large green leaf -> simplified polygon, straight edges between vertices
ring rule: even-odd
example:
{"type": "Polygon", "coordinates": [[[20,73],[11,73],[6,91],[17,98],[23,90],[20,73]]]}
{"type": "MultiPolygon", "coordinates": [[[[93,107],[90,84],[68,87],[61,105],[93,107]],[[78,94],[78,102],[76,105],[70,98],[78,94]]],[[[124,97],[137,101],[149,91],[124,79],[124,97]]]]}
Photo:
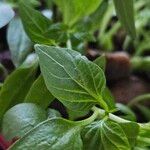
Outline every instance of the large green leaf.
{"type": "Polygon", "coordinates": [[[27,93],[30,88],[30,87],[34,81],[36,77],[36,72],[38,64],[37,61],[37,57],[34,56],[36,55],[31,54],[33,55],[29,55],[24,63],[12,73],[8,76],[4,83],[0,92],[0,119],[1,121],[2,117],[7,110],[11,107],[23,101],[27,93]]]}
{"type": "Polygon", "coordinates": [[[123,25],[131,36],[133,38],[135,38],[136,34],[135,28],[134,17],[133,2],[133,0],[113,0],[115,5],[116,11],[119,18],[123,25]]]}
{"type": "Polygon", "coordinates": [[[54,46],[56,42],[59,42],[65,40],[66,32],[67,27],[64,25],[60,23],[54,24],[52,24],[52,21],[51,21],[41,13],[38,11],[29,6],[28,2],[21,0],[19,3],[19,10],[24,27],[26,32],[30,38],[33,42],[38,43],[50,45],[54,44],[54,46]]]}
{"type": "MultiPolygon", "coordinates": [[[[82,149],[87,150],[93,150],[91,149],[98,150],[131,150],[131,145],[130,145],[128,140],[128,136],[130,136],[133,138],[129,139],[135,141],[137,134],[138,133],[133,133],[134,129],[134,125],[131,133],[127,132],[131,135],[126,135],[123,128],[117,123],[107,120],[100,120],[102,121],[98,121],[94,122],[87,126],[82,130],[82,136],[84,148],[82,149]]],[[[131,131],[130,128],[129,131],[131,131]]]]}
{"type": "Polygon", "coordinates": [[[80,135],[80,127],[75,124],[73,123],[75,122],[68,121],[64,119],[55,119],[48,120],[42,123],[32,130],[26,134],[23,138],[19,140],[11,147],[10,146],[10,150],[28,150],[30,149],[35,150],[39,149],[44,150],[63,150],[61,149],[70,150],[82,150],[82,141],[80,135]]]}
{"type": "Polygon", "coordinates": [[[83,17],[86,16],[87,16],[95,11],[98,7],[102,1],[103,0],[55,0],[54,2],[56,3],[61,10],[63,14],[64,19],[64,23],[70,26],[71,26],[83,17]]]}
{"type": "Polygon", "coordinates": [[[34,104],[28,103],[22,103],[24,104],[19,104],[13,107],[6,112],[3,119],[2,126],[2,133],[8,141],[14,138],[20,138],[24,136],[25,134],[26,133],[32,129],[38,124],[43,121],[47,119],[46,112],[38,106],[34,104]]]}
{"type": "Polygon", "coordinates": [[[10,21],[14,16],[15,14],[11,7],[7,4],[2,2],[0,2],[0,28],[1,28],[10,22],[10,21]]]}
{"type": "Polygon", "coordinates": [[[16,66],[22,65],[20,64],[25,60],[26,56],[30,53],[32,45],[31,41],[30,40],[27,36],[23,28],[23,26],[19,17],[17,17],[13,19],[9,24],[7,34],[7,39],[9,47],[11,54],[12,60],[15,65],[16,66]]]}
{"type": "Polygon", "coordinates": [[[30,89],[26,97],[24,102],[30,103],[34,103],[37,104],[43,108],[47,108],[52,101],[54,100],[54,96],[49,92],[46,86],[43,78],[41,74],[33,84],[30,89]]]}
{"type": "Polygon", "coordinates": [[[108,109],[106,102],[103,100],[101,95],[105,87],[105,77],[103,72],[101,68],[95,64],[91,62],[85,57],[83,56],[79,53],[75,51],[65,48],[61,48],[42,45],[36,45],[35,48],[37,53],[39,57],[40,65],[43,77],[44,77],[47,87],[53,95],[65,104],[66,102],[68,106],[70,102],[76,103],[80,105],[80,107],[82,102],[86,106],[97,103],[99,104],[106,109],[108,109]]]}

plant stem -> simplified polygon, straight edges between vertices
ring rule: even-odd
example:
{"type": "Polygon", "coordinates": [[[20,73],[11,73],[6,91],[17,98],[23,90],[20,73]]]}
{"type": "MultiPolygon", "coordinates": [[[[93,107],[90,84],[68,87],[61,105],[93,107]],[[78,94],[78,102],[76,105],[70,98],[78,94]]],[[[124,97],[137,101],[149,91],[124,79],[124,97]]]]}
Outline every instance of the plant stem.
{"type": "Polygon", "coordinates": [[[130,122],[130,121],[124,119],[112,114],[112,113],[107,114],[105,110],[98,108],[94,106],[92,109],[93,111],[97,111],[102,118],[108,115],[108,117],[109,119],[119,123],[130,122]]]}
{"type": "Polygon", "coordinates": [[[131,107],[137,103],[141,101],[150,100],[150,94],[146,94],[138,96],[131,100],[128,104],[129,107],[131,107]]]}
{"type": "Polygon", "coordinates": [[[72,49],[72,47],[71,40],[69,38],[67,41],[67,47],[68,49],[72,49]]]}
{"type": "Polygon", "coordinates": [[[98,110],[94,110],[94,112],[90,117],[86,119],[81,121],[78,121],[75,123],[81,126],[84,126],[89,124],[93,122],[98,116],[99,114],[98,110]]]}

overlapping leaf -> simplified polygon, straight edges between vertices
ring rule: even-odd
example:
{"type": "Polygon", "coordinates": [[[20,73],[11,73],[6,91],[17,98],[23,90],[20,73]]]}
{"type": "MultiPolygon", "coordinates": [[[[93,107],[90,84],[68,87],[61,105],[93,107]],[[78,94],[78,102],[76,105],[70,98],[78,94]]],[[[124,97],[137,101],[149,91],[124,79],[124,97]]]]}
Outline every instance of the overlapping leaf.
{"type": "Polygon", "coordinates": [[[31,87],[26,97],[24,102],[30,103],[34,103],[39,105],[40,106],[45,109],[46,108],[48,107],[50,103],[54,100],[54,96],[49,92],[46,86],[43,78],[41,74],[35,81],[31,87]]]}
{"type": "MultiPolygon", "coordinates": [[[[87,60],[87,58],[83,56],[79,53],[75,51],[64,48],[60,48],[47,46],[43,45],[36,45],[35,48],[37,53],[39,57],[40,65],[43,77],[44,77],[47,87],[54,96],[64,103],[68,105],[73,102],[74,104],[76,103],[80,105],[80,107],[83,107],[82,103],[87,106],[91,105],[92,104],[99,103],[103,108],[108,109],[106,102],[102,99],[101,93],[102,93],[105,87],[105,77],[103,72],[101,68],[95,64],[87,60]]],[[[73,107],[77,107],[77,104],[76,106],[73,107]]]]}
{"type": "Polygon", "coordinates": [[[7,40],[11,54],[12,60],[15,65],[16,66],[18,67],[25,59],[26,57],[31,51],[32,44],[30,40],[26,34],[23,28],[23,26],[21,22],[20,18],[17,17],[13,19],[10,23],[8,27],[7,36],[7,40]]]}
{"type": "Polygon", "coordinates": [[[14,138],[20,138],[24,136],[25,134],[26,133],[32,129],[38,124],[43,121],[47,119],[46,112],[38,106],[34,104],[28,103],[23,103],[15,106],[10,109],[5,113],[2,124],[2,133],[5,137],[8,140],[12,140],[14,138]]]}
{"type": "Polygon", "coordinates": [[[8,76],[4,83],[0,92],[0,119],[1,121],[2,117],[7,110],[11,107],[18,103],[23,102],[24,99],[36,77],[36,72],[38,64],[37,62],[37,58],[36,56],[32,54],[33,55],[29,55],[23,64],[12,73],[8,76]]]}
{"type": "Polygon", "coordinates": [[[59,119],[55,118],[55,119],[48,120],[40,124],[35,128],[26,134],[23,138],[19,140],[11,147],[10,146],[10,150],[15,150],[30,149],[35,150],[39,149],[46,150],[58,150],[62,149],[69,150],[82,150],[82,141],[80,135],[80,127],[73,123],[75,122],[68,121],[64,119],[59,119]]]}
{"type": "Polygon", "coordinates": [[[132,146],[133,145],[135,144],[135,142],[138,132],[134,132],[134,130],[138,130],[138,126],[135,124],[133,125],[132,123],[128,124],[129,125],[125,127],[125,124],[123,124],[125,128],[125,129],[119,124],[108,120],[107,121],[103,120],[99,121],[97,121],[92,123],[83,129],[82,134],[83,143],[84,147],[83,149],[86,150],[93,150],[91,149],[98,150],[131,150],[132,146]],[[129,131],[126,133],[127,129],[129,131]],[[132,144],[132,145],[130,145],[130,141],[132,144]],[[126,129],[126,131],[124,130],[126,129]]]}

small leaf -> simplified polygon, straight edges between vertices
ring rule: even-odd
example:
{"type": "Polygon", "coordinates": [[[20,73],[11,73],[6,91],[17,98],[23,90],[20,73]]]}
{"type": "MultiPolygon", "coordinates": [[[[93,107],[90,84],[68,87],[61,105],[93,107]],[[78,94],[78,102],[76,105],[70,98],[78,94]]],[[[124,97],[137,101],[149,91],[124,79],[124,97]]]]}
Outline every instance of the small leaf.
{"type": "Polygon", "coordinates": [[[150,121],[150,110],[148,105],[148,107],[141,104],[136,104],[136,106],[140,111],[142,115],[143,113],[143,116],[147,119],[145,120],[150,121]]]}
{"type": "Polygon", "coordinates": [[[126,115],[121,115],[122,118],[133,121],[136,121],[136,116],[134,112],[127,106],[123,104],[119,103],[117,103],[116,106],[120,112],[121,112],[126,115]]]}
{"type": "Polygon", "coordinates": [[[23,26],[21,22],[20,18],[17,17],[13,19],[9,24],[7,34],[7,39],[9,47],[11,54],[12,60],[16,67],[17,67],[22,64],[22,63],[25,59],[26,57],[31,51],[32,44],[30,40],[27,36],[23,28],[23,26]]]}
{"type": "Polygon", "coordinates": [[[104,91],[103,89],[102,97],[103,99],[107,104],[109,111],[110,112],[115,110],[116,109],[115,104],[115,99],[108,87],[105,87],[104,91]]]}
{"type": "Polygon", "coordinates": [[[10,147],[10,150],[15,150],[30,149],[35,150],[39,149],[46,150],[63,150],[61,149],[70,150],[82,150],[82,141],[80,135],[80,127],[75,124],[73,122],[63,119],[59,119],[55,118],[46,121],[42,123],[32,130],[25,135],[22,139],[18,140],[15,144],[10,147]]]}
{"type": "Polygon", "coordinates": [[[86,16],[87,16],[95,11],[98,7],[102,1],[103,0],[55,0],[54,2],[56,3],[62,12],[63,13],[64,23],[70,26],[74,25],[77,21],[86,16]]]}
{"type": "Polygon", "coordinates": [[[127,31],[129,33],[133,39],[136,37],[135,25],[134,20],[134,15],[133,4],[133,0],[113,0],[114,2],[117,14],[120,20],[127,31]]]}
{"type": "Polygon", "coordinates": [[[67,30],[67,26],[61,23],[52,24],[52,21],[51,21],[40,12],[36,10],[29,6],[28,2],[21,0],[19,3],[19,10],[24,27],[25,30],[28,35],[33,42],[38,43],[50,45],[54,45],[58,42],[61,42],[65,40],[67,35],[66,30],[67,30]]]}
{"type": "Polygon", "coordinates": [[[1,28],[10,22],[10,21],[14,16],[15,14],[11,7],[7,4],[2,2],[0,2],[0,28],[1,28]]]}
{"type": "Polygon", "coordinates": [[[119,150],[131,150],[131,148],[130,146],[127,138],[126,135],[120,125],[117,123],[110,121],[100,120],[102,121],[96,121],[87,126],[83,129],[81,133],[82,133],[83,145],[84,145],[83,150],[119,150]]]}
{"type": "Polygon", "coordinates": [[[8,141],[14,138],[20,138],[24,136],[25,134],[26,133],[32,129],[38,124],[43,121],[46,120],[46,112],[43,110],[38,106],[34,104],[28,103],[22,103],[24,104],[19,104],[13,107],[6,112],[3,119],[2,126],[2,133],[8,141]]]}
{"type": "Polygon", "coordinates": [[[11,107],[23,101],[30,87],[34,81],[36,77],[36,72],[38,64],[37,63],[37,57],[33,56],[34,55],[29,55],[24,63],[12,73],[9,75],[5,81],[3,86],[0,92],[0,120],[1,120],[5,112],[11,107]]]}
{"type": "Polygon", "coordinates": [[[94,60],[95,65],[96,63],[105,73],[106,63],[106,57],[107,56],[103,55],[94,60]]]}
{"type": "Polygon", "coordinates": [[[108,6],[108,2],[107,0],[103,0],[100,4],[98,8],[97,8],[95,12],[90,15],[87,16],[82,20],[77,23],[76,26],[73,27],[77,29],[75,30],[81,31],[79,30],[83,31],[88,32],[86,31],[90,32],[94,32],[99,29],[103,18],[108,6]],[[86,23],[86,27],[85,25],[86,23]]]}
{"type": "Polygon", "coordinates": [[[25,30],[28,35],[33,42],[38,43],[49,44],[53,44],[54,42],[54,41],[46,37],[44,34],[47,30],[51,24],[50,20],[44,16],[38,11],[33,9],[32,7],[28,6],[28,3],[23,1],[20,1],[19,4],[19,10],[24,27],[25,30]]]}
{"type": "Polygon", "coordinates": [[[30,103],[34,103],[40,106],[45,109],[46,108],[48,107],[50,103],[54,100],[54,96],[52,96],[52,95],[48,90],[46,86],[43,78],[41,74],[34,82],[29,91],[26,97],[24,102],[30,103]]]}
{"type": "Polygon", "coordinates": [[[63,48],[53,47],[42,45],[36,45],[35,48],[37,53],[39,57],[41,70],[43,76],[48,89],[52,94],[64,104],[68,103],[67,105],[71,102],[79,104],[84,103],[84,105],[89,106],[92,102],[93,104],[97,103],[99,104],[106,109],[108,109],[106,102],[102,99],[102,95],[101,95],[105,87],[105,77],[103,72],[101,68],[95,64],[89,61],[88,59],[77,52],[69,49],[63,48]]]}

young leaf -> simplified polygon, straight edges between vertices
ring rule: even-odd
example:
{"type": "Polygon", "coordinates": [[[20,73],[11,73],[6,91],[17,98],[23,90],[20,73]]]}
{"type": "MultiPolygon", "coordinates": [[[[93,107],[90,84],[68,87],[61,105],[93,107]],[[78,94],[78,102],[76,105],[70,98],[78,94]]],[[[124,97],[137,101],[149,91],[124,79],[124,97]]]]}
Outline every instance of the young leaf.
{"type": "Polygon", "coordinates": [[[105,88],[102,93],[102,97],[105,102],[106,102],[109,109],[109,111],[114,111],[116,109],[115,104],[115,99],[111,92],[108,88],[109,87],[105,87],[105,88]]]}
{"type": "Polygon", "coordinates": [[[12,73],[8,76],[4,83],[0,92],[0,119],[1,121],[2,117],[7,110],[11,107],[23,101],[30,87],[34,81],[36,77],[36,72],[38,64],[37,61],[37,57],[34,56],[36,55],[29,55],[24,63],[12,73]]]}
{"type": "Polygon", "coordinates": [[[19,10],[24,27],[25,30],[28,35],[33,42],[38,43],[50,45],[55,45],[56,42],[60,42],[60,41],[65,39],[63,39],[66,35],[66,28],[68,28],[64,25],[59,23],[55,24],[52,24],[52,23],[48,18],[43,15],[39,11],[35,10],[27,4],[29,3],[22,0],[19,3],[19,10]]]}
{"type": "Polygon", "coordinates": [[[10,22],[10,21],[14,16],[15,14],[11,7],[7,4],[2,2],[0,2],[0,28],[1,28],[10,22]]]}
{"type": "Polygon", "coordinates": [[[8,141],[14,138],[20,138],[24,136],[25,134],[26,133],[32,129],[38,124],[43,121],[46,120],[47,116],[46,117],[46,112],[38,106],[34,104],[28,103],[22,103],[24,104],[19,104],[13,107],[6,112],[3,119],[2,126],[2,133],[8,141]]]}
{"type": "Polygon", "coordinates": [[[95,12],[90,15],[87,16],[82,20],[77,23],[76,26],[73,27],[77,29],[75,30],[81,31],[79,30],[83,31],[88,32],[86,31],[90,32],[94,32],[98,29],[100,28],[101,22],[103,18],[108,6],[108,2],[107,0],[103,0],[100,4],[98,8],[97,8],[95,12]],[[86,23],[86,27],[85,25],[86,23]]]}
{"type": "Polygon", "coordinates": [[[34,103],[39,105],[40,106],[45,109],[46,108],[48,107],[50,103],[54,100],[54,96],[49,92],[46,86],[43,78],[41,74],[35,81],[31,87],[26,97],[24,102],[30,103],[34,103]]]}
{"type": "Polygon", "coordinates": [[[37,43],[50,44],[54,43],[54,41],[44,36],[44,34],[49,27],[51,23],[49,19],[44,16],[38,11],[35,10],[29,6],[27,5],[29,4],[23,1],[20,1],[19,4],[19,10],[24,27],[26,32],[33,42],[37,43]]]}
{"type": "Polygon", "coordinates": [[[56,3],[61,10],[63,14],[64,22],[66,24],[70,26],[74,25],[77,21],[81,19],[82,17],[87,16],[95,11],[98,7],[102,1],[103,0],[55,0],[54,2],[56,3]]]}
{"type": "Polygon", "coordinates": [[[82,133],[83,145],[84,145],[83,149],[86,150],[93,150],[91,149],[98,150],[131,150],[131,146],[129,144],[128,139],[124,131],[121,126],[117,123],[110,121],[100,120],[102,121],[97,121],[92,123],[84,128],[81,133],[82,133]]]}
{"type": "Polygon", "coordinates": [[[81,105],[82,101],[86,106],[97,103],[99,104],[106,109],[108,109],[106,102],[103,100],[101,95],[105,87],[105,77],[103,72],[101,68],[95,64],[87,60],[87,58],[83,56],[79,53],[75,51],[69,49],[63,48],[54,47],[42,45],[36,45],[35,48],[39,58],[41,70],[43,76],[47,87],[54,96],[62,102],[64,103],[73,102],[81,105]]]}
{"type": "Polygon", "coordinates": [[[104,73],[105,72],[106,64],[106,57],[107,56],[103,55],[94,60],[94,63],[98,65],[102,70],[103,68],[104,73]]]}
{"type": "Polygon", "coordinates": [[[125,115],[121,115],[122,118],[133,121],[136,121],[136,116],[134,112],[127,106],[123,104],[119,103],[117,103],[116,106],[118,110],[124,114],[125,115]]]}
{"type": "Polygon", "coordinates": [[[20,18],[17,17],[13,19],[9,24],[7,34],[7,39],[9,47],[11,54],[12,60],[15,66],[17,67],[22,64],[22,63],[25,59],[28,54],[29,54],[31,50],[32,44],[30,40],[27,36],[23,28],[23,26],[21,22],[20,18]]]}
{"type": "Polygon", "coordinates": [[[113,0],[114,2],[117,14],[120,20],[127,31],[131,36],[134,39],[136,35],[134,20],[134,15],[133,4],[133,0],[113,0]]]}
{"type": "Polygon", "coordinates": [[[40,124],[35,128],[29,132],[22,138],[15,143],[11,148],[10,146],[10,150],[14,150],[30,149],[35,150],[39,149],[46,150],[58,150],[62,149],[69,150],[82,150],[82,141],[80,135],[80,127],[75,124],[73,122],[63,119],[59,119],[55,118],[46,121],[40,124]]]}

